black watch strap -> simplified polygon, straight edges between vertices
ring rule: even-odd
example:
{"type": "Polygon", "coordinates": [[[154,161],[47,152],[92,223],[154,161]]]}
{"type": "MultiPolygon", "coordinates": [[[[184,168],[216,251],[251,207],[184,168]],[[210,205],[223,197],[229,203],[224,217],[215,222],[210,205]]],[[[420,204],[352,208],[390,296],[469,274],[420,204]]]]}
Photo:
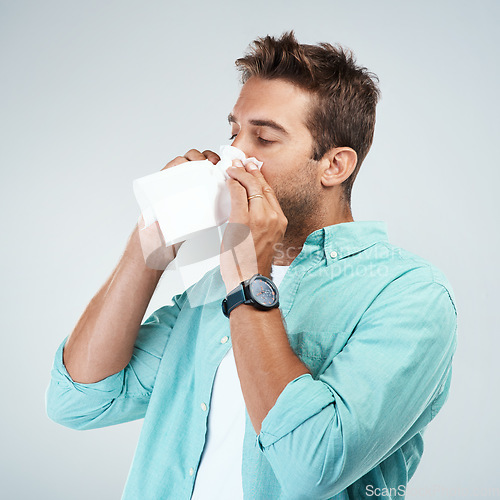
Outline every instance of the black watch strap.
{"type": "Polygon", "coordinates": [[[269,277],[258,274],[255,274],[254,276],[242,282],[234,289],[227,294],[226,298],[224,298],[221,305],[224,315],[229,318],[229,314],[233,309],[241,304],[249,304],[261,310],[270,310],[279,306],[279,295],[277,287],[269,277]],[[267,303],[256,299],[253,295],[252,288],[253,284],[258,280],[265,282],[273,291],[274,300],[267,303]]]}
{"type": "Polygon", "coordinates": [[[243,285],[240,283],[237,287],[227,294],[226,298],[222,302],[222,309],[225,316],[229,318],[229,313],[237,306],[243,303],[247,300],[245,296],[244,289],[243,285]]]}

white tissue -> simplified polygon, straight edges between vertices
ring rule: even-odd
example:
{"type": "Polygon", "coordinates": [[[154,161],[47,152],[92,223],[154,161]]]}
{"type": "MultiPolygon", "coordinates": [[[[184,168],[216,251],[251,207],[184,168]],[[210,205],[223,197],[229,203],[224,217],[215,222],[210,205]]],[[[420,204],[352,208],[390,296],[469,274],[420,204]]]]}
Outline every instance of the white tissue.
{"type": "Polygon", "coordinates": [[[220,161],[215,165],[209,160],[191,161],[133,180],[133,189],[146,227],[157,221],[167,246],[192,238],[202,231],[224,224],[229,218],[231,206],[230,194],[225,182],[229,177],[225,169],[232,165],[232,159],[240,159],[244,165],[251,161],[261,168],[263,163],[253,157],[247,159],[245,153],[237,148],[229,145],[221,145],[220,150],[220,161]]]}
{"type": "Polygon", "coordinates": [[[226,179],[229,179],[229,175],[227,174],[226,169],[231,166],[234,159],[240,159],[245,166],[250,162],[252,162],[257,165],[259,169],[262,167],[263,162],[258,161],[255,157],[252,157],[247,159],[245,153],[239,149],[230,145],[221,145],[220,148],[220,153],[219,155],[221,159],[216,165],[220,170],[226,179]]]}

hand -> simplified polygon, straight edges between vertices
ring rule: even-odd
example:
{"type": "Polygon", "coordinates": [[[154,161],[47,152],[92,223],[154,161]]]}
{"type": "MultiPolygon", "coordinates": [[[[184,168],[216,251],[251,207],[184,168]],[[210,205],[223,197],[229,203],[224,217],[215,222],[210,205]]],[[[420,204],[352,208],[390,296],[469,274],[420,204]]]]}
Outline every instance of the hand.
{"type": "Polygon", "coordinates": [[[140,246],[142,251],[143,260],[148,268],[156,270],[164,271],[166,268],[175,258],[183,241],[167,247],[157,220],[146,228],[142,214],[139,217],[135,231],[137,231],[139,235],[140,246]]]}
{"type": "Polygon", "coordinates": [[[254,170],[250,161],[245,168],[241,160],[233,160],[233,167],[227,168],[227,173],[232,178],[226,181],[231,197],[231,211],[229,221],[225,230],[221,247],[220,268],[227,292],[233,290],[240,282],[245,280],[257,273],[270,277],[272,260],[274,255],[276,244],[282,241],[288,222],[282,211],[273,189],[269,185],[258,168],[254,165],[254,170]],[[257,194],[262,196],[252,198],[248,201],[248,197],[257,194]]]}
{"type": "Polygon", "coordinates": [[[220,156],[214,152],[209,150],[206,150],[201,153],[195,149],[191,149],[183,156],[179,156],[170,161],[162,170],[181,164],[188,161],[202,161],[208,159],[215,165],[220,160],[220,156]]]}
{"type": "MultiPolygon", "coordinates": [[[[173,261],[177,255],[179,249],[183,242],[178,243],[167,247],[158,223],[157,221],[146,227],[141,213],[137,225],[143,257],[147,267],[157,270],[165,270],[169,263],[173,261]]],[[[179,156],[170,161],[162,170],[181,164],[188,161],[193,161],[209,159],[212,163],[216,164],[221,159],[214,151],[206,150],[201,153],[195,149],[191,149],[183,156],[179,156]]]]}

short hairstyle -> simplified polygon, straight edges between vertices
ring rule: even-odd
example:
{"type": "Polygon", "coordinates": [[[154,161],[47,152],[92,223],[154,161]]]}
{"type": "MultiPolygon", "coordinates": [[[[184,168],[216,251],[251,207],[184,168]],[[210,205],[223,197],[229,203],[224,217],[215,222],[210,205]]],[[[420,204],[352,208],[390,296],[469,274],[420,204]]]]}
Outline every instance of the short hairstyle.
{"type": "Polygon", "coordinates": [[[378,86],[379,78],[364,67],[356,65],[355,57],[351,50],[325,43],[315,45],[299,44],[294,35],[294,31],[290,30],[277,39],[271,36],[257,38],[250,44],[245,56],[234,61],[241,74],[240,80],[243,85],[250,77],[254,76],[265,79],[283,79],[311,93],[314,103],[305,119],[305,124],[313,138],[313,149],[311,159],[318,161],[332,148],[346,146],[357,152],[357,164],[351,175],[341,185],[341,198],[350,208],[352,186],[362,163],[371,147],[374,133],[376,114],[376,105],[381,96],[378,86]]]}

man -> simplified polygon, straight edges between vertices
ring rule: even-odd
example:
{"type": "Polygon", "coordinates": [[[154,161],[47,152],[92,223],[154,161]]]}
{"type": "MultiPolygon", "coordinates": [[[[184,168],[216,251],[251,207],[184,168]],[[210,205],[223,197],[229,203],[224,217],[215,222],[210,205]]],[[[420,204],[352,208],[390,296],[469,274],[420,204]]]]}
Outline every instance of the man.
{"type": "MultiPolygon", "coordinates": [[[[403,498],[423,452],[423,432],[447,399],[451,377],[451,362],[456,346],[457,316],[452,288],[441,271],[425,260],[389,243],[383,221],[353,221],[350,204],[351,186],[372,143],[379,92],[372,74],[355,64],[352,54],[328,44],[299,45],[291,31],[279,38],[258,38],[247,56],[237,60],[244,85],[229,118],[234,146],[263,162],[261,170],[234,160],[227,183],[231,194],[231,213],[222,244],[220,265],[140,324],[163,270],[145,265],[146,231],[137,225],[116,268],[90,303],[71,335],[57,349],[47,398],[47,413],[52,420],[73,429],[91,429],[146,418],[123,495],[124,499],[238,499],[292,499],[403,498]],[[250,230],[246,238],[238,240],[238,227],[250,230]],[[241,303],[251,293],[253,302],[241,303]]],[[[214,152],[192,150],[165,166],[207,158],[216,164],[219,158],[214,152]]],[[[178,246],[163,249],[164,267],[174,258],[178,246]]]]}

